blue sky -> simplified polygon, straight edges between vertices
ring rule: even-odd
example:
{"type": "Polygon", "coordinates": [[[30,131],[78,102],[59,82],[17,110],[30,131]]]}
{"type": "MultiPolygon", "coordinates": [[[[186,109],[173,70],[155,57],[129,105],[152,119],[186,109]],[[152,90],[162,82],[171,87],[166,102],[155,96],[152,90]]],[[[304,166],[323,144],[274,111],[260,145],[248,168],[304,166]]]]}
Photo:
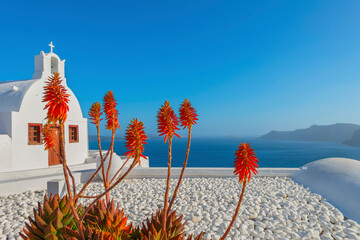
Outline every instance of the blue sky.
{"type": "MultiPolygon", "coordinates": [[[[177,109],[184,98],[189,98],[199,113],[199,124],[194,130],[195,136],[240,136],[259,135],[271,130],[288,130],[307,127],[313,124],[330,124],[339,122],[360,123],[360,1],[324,1],[215,1],[202,1],[11,1],[3,2],[0,9],[0,81],[31,78],[34,70],[33,56],[43,50],[48,53],[50,40],[55,44],[54,52],[66,61],[66,75],[68,84],[78,98],[85,117],[92,102],[101,100],[106,91],[113,90],[119,104],[120,123],[124,130],[132,117],[136,117],[144,122],[148,134],[156,134],[156,111],[166,99],[177,109]]],[[[94,128],[90,125],[90,133],[94,133],[94,128]]]]}

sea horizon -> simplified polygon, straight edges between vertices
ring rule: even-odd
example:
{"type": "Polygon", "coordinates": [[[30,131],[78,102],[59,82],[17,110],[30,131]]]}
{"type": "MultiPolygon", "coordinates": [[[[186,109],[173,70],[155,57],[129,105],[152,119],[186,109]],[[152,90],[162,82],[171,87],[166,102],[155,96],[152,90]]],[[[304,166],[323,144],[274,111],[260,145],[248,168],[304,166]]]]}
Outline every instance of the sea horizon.
{"type": "MultiPolygon", "coordinates": [[[[192,138],[192,143],[187,167],[233,167],[234,154],[239,144],[244,141],[250,143],[255,150],[259,161],[259,167],[272,167],[297,168],[316,160],[332,157],[342,157],[360,160],[360,147],[349,146],[338,142],[301,141],[279,140],[264,140],[257,137],[232,137],[196,137],[192,138]]],[[[145,148],[144,155],[149,157],[149,163],[150,167],[167,167],[167,161],[168,145],[164,143],[163,138],[152,138],[147,141],[145,148]]],[[[182,167],[186,151],[187,138],[175,139],[173,141],[172,157],[172,167],[182,167]]],[[[114,152],[118,155],[123,155],[126,151],[124,144],[125,140],[116,140],[114,146],[114,152]]],[[[98,143],[95,141],[89,141],[89,149],[94,150],[98,149],[98,143]]],[[[110,146],[110,141],[102,141],[102,148],[106,149],[110,146]]]]}

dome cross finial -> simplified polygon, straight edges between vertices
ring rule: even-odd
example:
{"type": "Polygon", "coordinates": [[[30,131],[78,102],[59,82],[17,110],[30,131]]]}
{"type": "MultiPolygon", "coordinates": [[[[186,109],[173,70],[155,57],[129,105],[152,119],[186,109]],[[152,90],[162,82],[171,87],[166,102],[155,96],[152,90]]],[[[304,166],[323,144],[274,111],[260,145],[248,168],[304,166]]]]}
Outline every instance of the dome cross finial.
{"type": "Polygon", "coordinates": [[[51,54],[53,51],[54,46],[55,47],[52,42],[52,40],[49,45],[51,48],[51,54]]]}

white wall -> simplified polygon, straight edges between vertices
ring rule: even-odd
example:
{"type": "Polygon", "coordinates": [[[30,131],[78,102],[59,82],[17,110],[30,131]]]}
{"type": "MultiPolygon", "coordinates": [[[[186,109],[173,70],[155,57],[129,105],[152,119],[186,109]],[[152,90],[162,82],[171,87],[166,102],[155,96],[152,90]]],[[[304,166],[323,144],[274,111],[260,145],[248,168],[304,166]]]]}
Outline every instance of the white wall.
{"type": "Polygon", "coordinates": [[[65,60],[61,60],[55,53],[47,53],[45,54],[42,50],[38,56],[37,54],[34,58],[35,62],[35,71],[33,75],[33,79],[47,78],[52,72],[56,71],[60,74],[61,78],[65,76],[65,60]],[[51,66],[51,58],[56,59],[57,64],[52,70],[51,66]]]}
{"type": "Polygon", "coordinates": [[[67,88],[69,95],[70,93],[69,104],[69,108],[68,117],[65,123],[65,147],[67,160],[69,165],[74,164],[78,164],[83,163],[88,156],[88,126],[87,119],[83,117],[81,108],[79,103],[75,95],[70,88],[67,88]],[[69,125],[78,125],[79,137],[79,143],[69,143],[69,125]]]}
{"type": "Polygon", "coordinates": [[[67,160],[69,165],[74,164],[79,164],[84,163],[86,157],[87,159],[88,155],[88,138],[87,119],[83,119],[80,121],[76,121],[70,120],[66,122],[65,127],[65,147],[67,160]],[[75,143],[70,143],[69,140],[69,125],[78,125],[79,137],[79,142],[75,143]]]}
{"type": "Polygon", "coordinates": [[[0,172],[8,171],[11,170],[12,157],[11,150],[11,138],[7,135],[2,134],[1,136],[0,134],[0,172]]]}
{"type": "Polygon", "coordinates": [[[11,112],[0,112],[0,134],[5,134],[11,136],[11,112]]]}
{"type": "MultiPolygon", "coordinates": [[[[48,168],[48,151],[44,151],[44,145],[28,145],[28,123],[38,123],[45,124],[46,111],[44,109],[45,105],[42,101],[43,94],[44,80],[39,80],[34,83],[25,94],[24,99],[20,108],[19,112],[12,112],[11,120],[12,128],[12,153],[13,151],[12,162],[10,168],[11,171],[16,171],[29,169],[44,168],[48,168]]],[[[85,163],[84,162],[88,154],[88,144],[87,123],[87,119],[83,118],[80,106],[73,92],[68,87],[69,99],[69,108],[68,117],[65,124],[65,149],[67,160],[69,165],[85,163]],[[75,143],[69,143],[69,125],[78,125],[79,133],[79,142],[75,143]]],[[[1,168],[0,172],[4,170],[1,168]]]]}
{"type": "MultiPolygon", "coordinates": [[[[46,53],[42,52],[35,57],[35,72],[32,80],[22,81],[14,81],[7,85],[3,85],[4,90],[1,95],[4,99],[0,115],[0,134],[6,134],[0,138],[0,172],[11,171],[17,171],[41,168],[48,168],[48,151],[44,151],[44,144],[34,145],[28,145],[28,123],[45,124],[46,110],[43,110],[46,104],[42,102],[45,82],[51,74],[52,70],[58,71],[63,79],[63,83],[66,87],[65,70],[65,60],[61,60],[55,53],[46,53]],[[14,86],[18,87],[18,91],[8,93],[8,88],[14,86]],[[16,106],[12,108],[5,108],[12,103],[16,103],[16,106]],[[55,65],[51,70],[51,59],[53,59],[55,65]],[[10,157],[7,155],[11,152],[10,157]]],[[[71,165],[84,163],[88,155],[88,138],[87,119],[83,117],[79,103],[72,91],[67,87],[69,98],[69,110],[67,119],[64,126],[65,148],[66,156],[68,164],[71,165]],[[69,125],[78,125],[79,142],[73,143],[69,143],[69,125]]]]}
{"type": "MultiPolygon", "coordinates": [[[[12,124],[13,128],[12,133],[12,151],[13,155],[12,158],[11,171],[16,171],[30,169],[42,168],[47,167],[48,163],[48,155],[47,151],[44,151],[44,145],[28,145],[28,123],[42,123],[42,117],[46,115],[41,112],[43,111],[34,112],[30,112],[30,108],[28,111],[20,112],[12,112],[12,124]]],[[[35,106],[39,104],[33,103],[35,106]]]]}

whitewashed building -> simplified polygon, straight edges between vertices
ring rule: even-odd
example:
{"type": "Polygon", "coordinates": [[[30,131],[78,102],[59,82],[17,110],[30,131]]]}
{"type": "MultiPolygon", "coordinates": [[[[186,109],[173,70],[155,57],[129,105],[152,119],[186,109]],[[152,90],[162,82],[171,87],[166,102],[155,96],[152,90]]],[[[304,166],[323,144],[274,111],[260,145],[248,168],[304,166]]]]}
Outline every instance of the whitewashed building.
{"type": "MultiPolygon", "coordinates": [[[[67,160],[69,165],[80,164],[84,162],[88,155],[88,136],[87,119],[83,117],[79,103],[75,95],[66,85],[65,68],[65,60],[61,60],[53,51],[53,46],[51,42],[51,50],[48,54],[41,51],[39,55],[35,56],[35,71],[31,80],[6,81],[0,81],[0,173],[5,172],[44,168],[51,166],[61,164],[57,156],[53,151],[44,151],[44,147],[41,132],[43,124],[45,124],[46,111],[44,109],[45,103],[42,102],[44,83],[53,72],[59,72],[65,86],[70,96],[68,117],[65,124],[65,148],[67,160]]],[[[54,126],[52,130],[55,136],[58,136],[58,127],[54,126]]]]}

